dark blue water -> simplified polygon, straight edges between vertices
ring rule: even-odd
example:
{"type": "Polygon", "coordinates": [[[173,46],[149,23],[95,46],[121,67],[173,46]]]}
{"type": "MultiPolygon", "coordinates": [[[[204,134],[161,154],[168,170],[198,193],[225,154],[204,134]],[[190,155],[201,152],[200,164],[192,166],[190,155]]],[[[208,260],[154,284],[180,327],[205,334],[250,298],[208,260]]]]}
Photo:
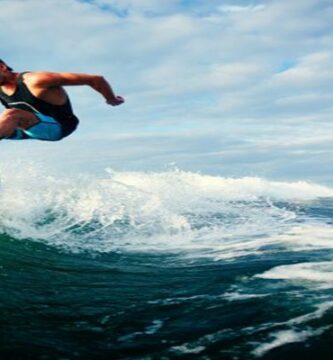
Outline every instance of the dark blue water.
{"type": "Polygon", "coordinates": [[[46,176],[33,169],[28,176],[2,176],[0,258],[0,358],[7,359],[293,359],[331,359],[333,352],[333,228],[333,189],[308,183],[276,183],[254,178],[228,179],[181,172],[155,173],[112,173],[110,178],[102,180],[82,178],[71,179],[46,176]]]}

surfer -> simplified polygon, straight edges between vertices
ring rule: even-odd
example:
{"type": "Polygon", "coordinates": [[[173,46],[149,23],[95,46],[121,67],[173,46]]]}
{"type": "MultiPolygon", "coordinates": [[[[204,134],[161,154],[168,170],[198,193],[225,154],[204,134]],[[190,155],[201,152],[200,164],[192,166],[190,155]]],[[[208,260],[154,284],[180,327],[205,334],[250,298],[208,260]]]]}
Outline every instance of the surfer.
{"type": "Polygon", "coordinates": [[[9,139],[13,140],[34,139],[52,141],[58,141],[71,134],[76,128],[79,122],[78,118],[74,115],[69,97],[62,86],[81,85],[88,85],[101,94],[109,105],[116,106],[122,104],[125,100],[120,96],[116,96],[113,91],[110,85],[102,76],[85,74],[58,72],[29,72],[17,73],[3,61],[0,59],[0,102],[7,108],[0,116],[0,139],[9,139]]]}

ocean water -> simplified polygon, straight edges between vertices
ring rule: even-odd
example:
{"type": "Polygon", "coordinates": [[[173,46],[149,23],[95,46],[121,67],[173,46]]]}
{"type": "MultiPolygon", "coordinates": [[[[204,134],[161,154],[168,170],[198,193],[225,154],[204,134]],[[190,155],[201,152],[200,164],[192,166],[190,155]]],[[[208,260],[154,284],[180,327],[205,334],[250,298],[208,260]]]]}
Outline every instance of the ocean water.
{"type": "Polygon", "coordinates": [[[230,178],[173,170],[162,172],[121,172],[108,169],[102,177],[83,175],[50,175],[37,165],[3,164],[0,168],[1,187],[0,192],[0,359],[288,359],[332,359],[333,349],[333,188],[319,184],[303,182],[278,182],[254,177],[230,178]]]}

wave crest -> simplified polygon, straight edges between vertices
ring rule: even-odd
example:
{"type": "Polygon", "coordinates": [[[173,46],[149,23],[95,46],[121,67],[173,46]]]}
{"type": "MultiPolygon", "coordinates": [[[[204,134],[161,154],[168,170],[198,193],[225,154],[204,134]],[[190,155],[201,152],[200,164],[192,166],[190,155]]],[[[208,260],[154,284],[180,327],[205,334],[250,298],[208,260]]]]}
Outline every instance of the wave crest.
{"type": "Polygon", "coordinates": [[[48,175],[34,164],[23,166],[13,165],[1,168],[0,217],[0,228],[3,232],[20,239],[28,238],[63,247],[71,251],[89,250],[102,252],[127,250],[144,251],[150,250],[203,249],[222,252],[227,257],[240,256],[249,249],[253,251],[260,249],[260,238],[271,236],[297,224],[300,220],[297,210],[297,203],[323,197],[333,197],[333,189],[304,182],[273,182],[254,177],[236,179],[205,175],[177,170],[157,173],[151,172],[120,172],[107,169],[107,176],[102,179],[86,176],[69,177],[48,175]]]}

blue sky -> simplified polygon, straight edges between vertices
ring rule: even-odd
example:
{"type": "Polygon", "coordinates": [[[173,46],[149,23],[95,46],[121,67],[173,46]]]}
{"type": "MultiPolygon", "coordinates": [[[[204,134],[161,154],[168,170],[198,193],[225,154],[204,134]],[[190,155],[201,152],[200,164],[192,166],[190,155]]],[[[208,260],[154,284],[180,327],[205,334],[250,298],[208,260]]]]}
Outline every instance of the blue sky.
{"type": "Polygon", "coordinates": [[[165,2],[154,0],[1,0],[1,57],[18,71],[31,70],[69,71],[103,74],[111,83],[118,94],[126,97],[126,104],[117,108],[108,107],[102,98],[87,87],[67,89],[81,124],[79,130],[64,141],[57,143],[3,141],[0,145],[3,157],[14,160],[29,157],[61,169],[101,171],[106,167],[122,170],[163,170],[169,166],[176,166],[185,170],[228,176],[259,176],[277,179],[301,179],[332,183],[333,145],[332,107],[333,93],[333,2],[324,0],[209,1],[197,0],[170,0],[165,2]]]}

